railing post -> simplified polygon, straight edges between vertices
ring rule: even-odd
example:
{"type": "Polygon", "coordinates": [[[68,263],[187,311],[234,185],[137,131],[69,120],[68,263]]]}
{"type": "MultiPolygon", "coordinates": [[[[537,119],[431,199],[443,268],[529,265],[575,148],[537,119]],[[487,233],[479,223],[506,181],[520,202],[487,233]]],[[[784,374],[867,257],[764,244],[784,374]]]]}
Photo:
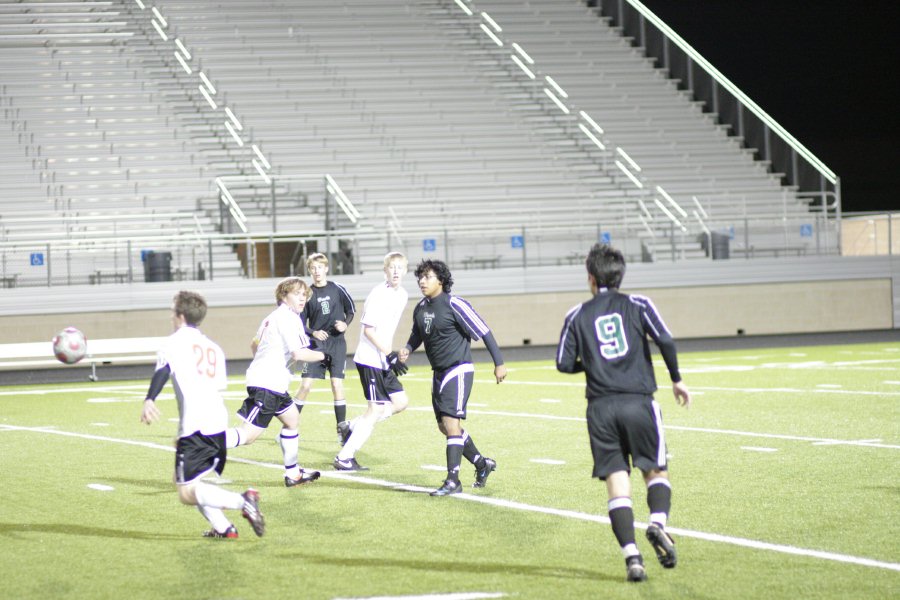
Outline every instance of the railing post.
{"type": "Polygon", "coordinates": [[[209,281],[214,279],[213,273],[214,269],[213,261],[212,238],[207,238],[208,256],[208,263],[209,281]]]}
{"type": "Polygon", "coordinates": [[[526,228],[524,225],[521,230],[523,243],[522,244],[522,263],[523,269],[527,268],[527,246],[528,246],[526,238],[526,228]]]}
{"type": "Polygon", "coordinates": [[[270,277],[276,277],[275,272],[275,249],[273,236],[270,235],[268,239],[269,253],[269,257],[270,277]]]}

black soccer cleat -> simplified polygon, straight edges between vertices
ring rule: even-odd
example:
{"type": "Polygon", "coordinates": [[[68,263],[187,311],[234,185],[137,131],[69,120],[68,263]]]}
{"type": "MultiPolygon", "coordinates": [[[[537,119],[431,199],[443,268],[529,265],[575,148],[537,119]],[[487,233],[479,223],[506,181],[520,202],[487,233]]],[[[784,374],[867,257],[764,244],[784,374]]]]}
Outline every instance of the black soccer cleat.
{"type": "Polygon", "coordinates": [[[674,545],[674,541],[662,527],[654,523],[649,525],[646,531],[646,537],[653,547],[660,563],[665,568],[671,569],[675,567],[677,563],[677,557],[674,545]]]}
{"type": "Polygon", "coordinates": [[[250,524],[254,532],[259,537],[263,537],[265,530],[265,523],[263,515],[259,510],[259,495],[257,490],[250,488],[242,494],[244,501],[244,505],[242,511],[242,515],[250,524]]]}
{"type": "Polygon", "coordinates": [[[448,479],[444,481],[441,487],[435,490],[430,493],[431,496],[443,496],[460,493],[462,487],[460,482],[448,479]]]}
{"type": "Polygon", "coordinates": [[[347,471],[351,472],[358,471],[367,471],[370,469],[361,465],[357,462],[355,458],[352,458],[344,460],[336,457],[333,463],[334,468],[339,471],[347,471]]]}
{"type": "Polygon", "coordinates": [[[291,487],[308,483],[315,481],[320,477],[320,471],[308,471],[301,469],[298,478],[292,478],[285,475],[284,479],[286,487],[291,487]]]}
{"type": "Polygon", "coordinates": [[[476,469],[476,480],[473,484],[473,488],[481,488],[485,487],[488,476],[498,467],[495,460],[484,457],[485,467],[480,470],[476,469]]]}
{"type": "Polygon", "coordinates": [[[217,532],[215,529],[211,529],[202,533],[202,536],[206,538],[225,539],[236,539],[239,537],[237,529],[234,525],[230,525],[226,531],[222,533],[217,532]]]}
{"type": "Polygon", "coordinates": [[[338,423],[336,428],[341,446],[345,445],[349,439],[352,433],[350,426],[349,421],[342,421],[338,423]]]}
{"type": "Polygon", "coordinates": [[[626,578],[628,582],[639,582],[646,581],[647,577],[641,555],[626,557],[626,566],[627,574],[626,578]]]}

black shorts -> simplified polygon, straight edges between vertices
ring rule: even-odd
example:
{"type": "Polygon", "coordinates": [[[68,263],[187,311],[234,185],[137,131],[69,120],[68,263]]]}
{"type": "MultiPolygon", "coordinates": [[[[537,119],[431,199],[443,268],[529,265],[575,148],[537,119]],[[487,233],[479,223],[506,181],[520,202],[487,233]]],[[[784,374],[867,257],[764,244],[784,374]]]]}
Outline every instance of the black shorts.
{"type": "Polygon", "coordinates": [[[470,363],[465,363],[443,371],[434,371],[432,386],[432,404],[436,419],[440,422],[442,414],[461,419],[466,419],[467,402],[472,389],[474,377],[474,366],[470,363]]]}
{"type": "Polygon", "coordinates": [[[302,378],[325,379],[326,375],[326,371],[330,372],[330,378],[344,379],[345,375],[347,351],[346,339],[342,336],[330,337],[324,341],[314,340],[314,345],[313,349],[324,353],[330,357],[331,361],[328,370],[321,361],[306,363],[302,372],[302,378]]]}
{"type": "Polygon", "coordinates": [[[189,484],[213,471],[220,475],[223,471],[226,461],[225,433],[223,432],[209,436],[196,432],[189,436],[178,439],[176,447],[175,462],[175,475],[176,483],[180,485],[189,484]]]}
{"type": "Polygon", "coordinates": [[[589,400],[586,412],[587,424],[594,464],[593,476],[605,480],[609,474],[619,471],[631,472],[631,465],[643,471],[667,470],[666,449],[661,413],[658,405],[652,396],[622,394],[607,396],[589,400]]]}
{"type": "Polygon", "coordinates": [[[283,414],[293,406],[293,398],[287,393],[277,393],[264,388],[254,387],[247,387],[248,396],[237,413],[243,420],[259,428],[267,428],[273,417],[283,414]]]}
{"type": "Polygon", "coordinates": [[[357,364],[357,368],[366,401],[382,403],[391,401],[390,395],[403,391],[403,387],[395,373],[389,369],[385,370],[378,368],[357,364]]]}

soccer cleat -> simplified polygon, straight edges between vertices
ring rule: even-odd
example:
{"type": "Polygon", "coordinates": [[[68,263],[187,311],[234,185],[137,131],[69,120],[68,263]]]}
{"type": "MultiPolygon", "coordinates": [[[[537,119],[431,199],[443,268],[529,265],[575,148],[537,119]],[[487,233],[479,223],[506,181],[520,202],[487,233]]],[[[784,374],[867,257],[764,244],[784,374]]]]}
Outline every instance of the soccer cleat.
{"type": "Polygon", "coordinates": [[[258,503],[259,501],[259,493],[254,489],[250,488],[241,495],[244,499],[244,504],[242,512],[243,517],[248,520],[254,532],[257,536],[262,537],[265,531],[265,525],[264,518],[259,509],[258,503]]]}
{"type": "Polygon", "coordinates": [[[488,478],[492,471],[496,470],[496,461],[485,457],[485,467],[480,470],[476,469],[476,480],[473,484],[473,488],[481,488],[485,487],[488,478]]]}
{"type": "Polygon", "coordinates": [[[444,481],[441,487],[435,490],[430,493],[431,496],[444,496],[461,492],[461,486],[460,482],[448,479],[444,481]]]}
{"type": "Polygon", "coordinates": [[[344,446],[349,439],[352,433],[350,426],[349,421],[342,421],[337,424],[337,431],[339,438],[340,446],[344,446]]]}
{"type": "Polygon", "coordinates": [[[627,581],[632,582],[639,582],[646,581],[647,577],[641,555],[626,557],[627,581]]]}
{"type": "Polygon", "coordinates": [[[221,533],[217,532],[215,529],[211,529],[202,533],[202,536],[206,538],[227,539],[236,539],[239,537],[238,532],[234,525],[230,525],[225,532],[221,533]]]}
{"type": "Polygon", "coordinates": [[[366,471],[370,469],[361,465],[357,462],[355,458],[345,459],[340,459],[336,457],[333,463],[334,468],[339,471],[366,471]]]}
{"type": "Polygon", "coordinates": [[[320,471],[308,471],[301,469],[298,477],[294,478],[287,476],[284,477],[286,487],[291,487],[312,482],[316,480],[320,477],[320,471]]]}
{"type": "Polygon", "coordinates": [[[677,562],[677,558],[673,540],[663,528],[657,524],[653,523],[648,526],[646,533],[646,537],[653,547],[660,563],[665,568],[674,568],[677,562]]]}

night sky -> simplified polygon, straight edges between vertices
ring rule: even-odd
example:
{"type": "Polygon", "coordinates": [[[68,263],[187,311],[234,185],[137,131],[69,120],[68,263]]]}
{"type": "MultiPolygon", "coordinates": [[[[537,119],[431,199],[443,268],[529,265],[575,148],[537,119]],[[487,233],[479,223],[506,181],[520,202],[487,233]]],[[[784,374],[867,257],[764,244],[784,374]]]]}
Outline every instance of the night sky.
{"type": "Polygon", "coordinates": [[[881,0],[851,1],[819,0],[642,0],[643,4],[664,21],[840,177],[844,211],[900,210],[900,183],[894,175],[900,173],[897,117],[900,70],[897,23],[900,12],[895,2],[881,0]]]}

